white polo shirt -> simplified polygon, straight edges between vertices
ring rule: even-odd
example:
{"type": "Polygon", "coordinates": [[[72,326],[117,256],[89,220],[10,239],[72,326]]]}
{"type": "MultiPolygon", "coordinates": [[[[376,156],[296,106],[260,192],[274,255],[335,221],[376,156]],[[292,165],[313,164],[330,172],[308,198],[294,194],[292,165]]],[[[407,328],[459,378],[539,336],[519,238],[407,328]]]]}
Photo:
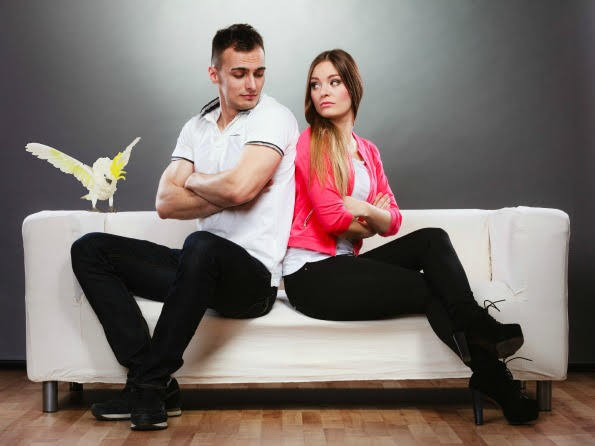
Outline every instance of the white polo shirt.
{"type": "Polygon", "coordinates": [[[217,121],[221,112],[218,98],[205,105],[199,114],[191,119],[183,126],[171,159],[185,159],[194,163],[195,170],[204,173],[216,173],[236,167],[246,144],[262,145],[262,150],[273,150],[283,157],[273,177],[273,184],[267,191],[262,193],[253,201],[253,205],[241,209],[227,208],[216,214],[197,220],[198,230],[204,230],[225,238],[241,246],[265,265],[271,274],[271,286],[278,286],[281,278],[281,263],[285,254],[292,220],[295,195],[294,168],[295,149],[299,134],[298,124],[290,110],[269,96],[262,94],[258,103],[253,109],[239,112],[223,131],[218,130],[217,121]]]}

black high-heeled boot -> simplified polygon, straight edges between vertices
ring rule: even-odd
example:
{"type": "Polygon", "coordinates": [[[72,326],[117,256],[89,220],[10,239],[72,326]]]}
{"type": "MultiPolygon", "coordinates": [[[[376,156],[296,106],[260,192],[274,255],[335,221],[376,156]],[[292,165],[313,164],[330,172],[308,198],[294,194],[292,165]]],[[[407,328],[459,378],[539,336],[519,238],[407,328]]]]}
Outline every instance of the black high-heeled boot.
{"type": "Polygon", "coordinates": [[[494,360],[474,368],[474,372],[469,382],[469,387],[472,391],[475,420],[476,425],[483,425],[483,416],[482,397],[488,397],[501,407],[504,416],[510,425],[531,424],[539,417],[537,401],[528,397],[521,392],[520,382],[514,380],[511,373],[504,362],[494,360]]]}
{"type": "Polygon", "coordinates": [[[519,324],[501,324],[489,314],[488,309],[492,306],[500,311],[494,304],[501,301],[492,302],[486,299],[483,309],[475,303],[460,305],[455,312],[454,319],[459,329],[455,330],[453,337],[458,348],[462,360],[467,364],[471,361],[469,350],[469,344],[484,348],[498,358],[505,358],[511,356],[523,345],[524,341],[522,330],[519,324]],[[486,302],[490,302],[489,306],[485,307],[486,302]]]}

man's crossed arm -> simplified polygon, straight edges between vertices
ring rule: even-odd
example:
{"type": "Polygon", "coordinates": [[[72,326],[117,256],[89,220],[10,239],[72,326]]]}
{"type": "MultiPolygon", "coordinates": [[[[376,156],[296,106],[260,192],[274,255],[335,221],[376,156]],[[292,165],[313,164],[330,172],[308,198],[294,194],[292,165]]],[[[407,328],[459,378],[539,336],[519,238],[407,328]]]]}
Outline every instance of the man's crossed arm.
{"type": "Polygon", "coordinates": [[[160,218],[191,219],[208,216],[220,211],[224,208],[241,205],[254,199],[271,179],[281,160],[281,156],[275,151],[267,147],[255,145],[246,145],[242,157],[235,168],[213,174],[206,174],[194,171],[194,167],[191,162],[184,160],[173,161],[164,172],[160,180],[156,201],[156,208],[160,218]]]}
{"type": "Polygon", "coordinates": [[[241,205],[254,199],[271,179],[281,160],[281,156],[275,151],[264,146],[252,145],[246,145],[238,165],[232,169],[213,174],[207,174],[195,172],[186,180],[185,187],[212,203],[222,208],[241,205]]]}

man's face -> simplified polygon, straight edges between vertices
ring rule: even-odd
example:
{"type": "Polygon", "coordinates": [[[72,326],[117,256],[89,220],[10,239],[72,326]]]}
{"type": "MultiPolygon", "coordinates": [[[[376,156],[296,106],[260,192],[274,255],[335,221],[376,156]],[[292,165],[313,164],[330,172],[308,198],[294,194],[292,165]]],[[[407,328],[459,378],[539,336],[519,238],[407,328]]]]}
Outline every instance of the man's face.
{"type": "Polygon", "coordinates": [[[239,52],[230,47],[222,52],[219,62],[219,68],[209,67],[209,75],[212,82],[218,85],[220,97],[230,111],[238,111],[251,109],[258,103],[265,79],[265,74],[264,51],[260,46],[248,52],[239,52]]]}

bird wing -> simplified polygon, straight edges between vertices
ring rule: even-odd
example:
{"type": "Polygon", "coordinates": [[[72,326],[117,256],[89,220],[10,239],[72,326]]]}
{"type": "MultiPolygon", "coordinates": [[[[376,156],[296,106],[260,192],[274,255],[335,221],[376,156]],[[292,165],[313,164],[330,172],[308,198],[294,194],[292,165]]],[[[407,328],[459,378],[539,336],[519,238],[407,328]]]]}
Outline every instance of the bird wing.
{"type": "Polygon", "coordinates": [[[127,147],[123,152],[119,152],[114,158],[110,167],[111,172],[116,179],[125,179],[124,174],[126,173],[123,169],[127,164],[130,158],[131,153],[132,149],[137,143],[140,139],[140,137],[136,137],[127,147]]]}
{"type": "Polygon", "coordinates": [[[30,143],[26,145],[26,150],[41,159],[45,159],[51,164],[61,170],[62,172],[72,174],[87,188],[91,188],[94,183],[92,169],[83,163],[51,147],[37,143],[30,143]]]}

